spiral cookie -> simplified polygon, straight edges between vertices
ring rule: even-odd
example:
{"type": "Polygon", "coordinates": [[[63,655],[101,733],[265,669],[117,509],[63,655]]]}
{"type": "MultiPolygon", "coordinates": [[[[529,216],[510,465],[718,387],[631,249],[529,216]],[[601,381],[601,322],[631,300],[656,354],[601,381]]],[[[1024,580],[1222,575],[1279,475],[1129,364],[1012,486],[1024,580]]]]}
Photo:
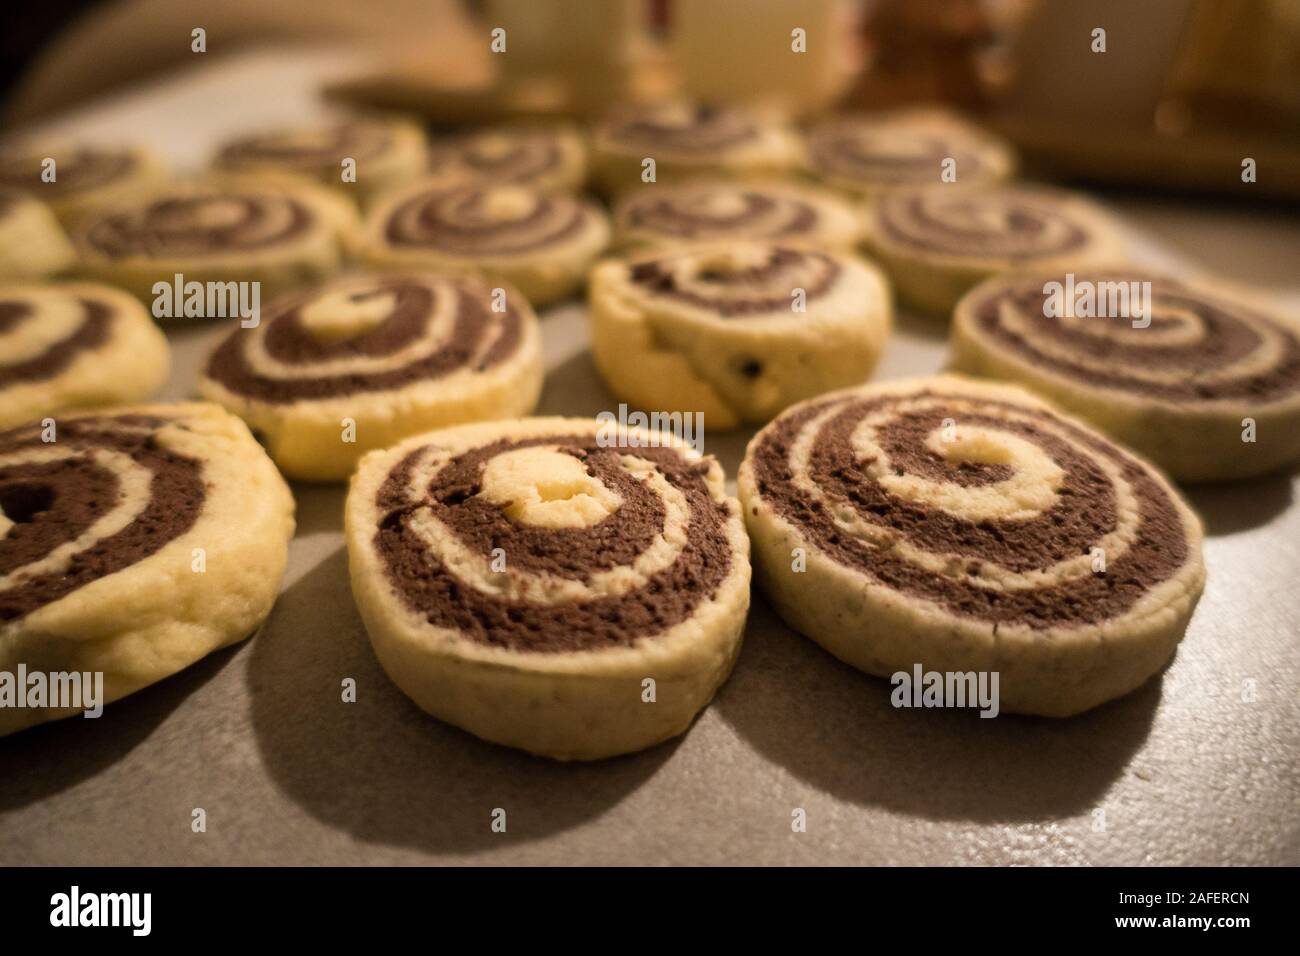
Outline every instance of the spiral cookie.
{"type": "Polygon", "coordinates": [[[840,200],[816,190],[775,182],[735,183],[701,180],[652,190],[629,192],[616,208],[613,216],[615,241],[623,247],[668,248],[742,240],[769,241],[851,251],[861,237],[861,221],[856,211],[840,200]]]}
{"type": "Polygon", "coordinates": [[[75,253],[59,222],[45,205],[22,191],[0,187],[0,280],[44,278],[67,270],[75,261],[75,253]]]}
{"type": "Polygon", "coordinates": [[[361,118],[338,121],[315,127],[270,130],[230,142],[219,150],[215,162],[218,168],[240,173],[276,172],[304,175],[326,186],[337,187],[356,196],[363,202],[394,186],[418,177],[424,171],[426,146],[423,132],[414,124],[398,120],[361,118]]]}
{"type": "Polygon", "coordinates": [[[1010,145],[951,114],[934,110],[914,110],[877,114],[859,114],[828,119],[815,126],[808,134],[804,152],[805,171],[826,184],[855,195],[872,198],[893,187],[941,183],[946,168],[950,168],[956,184],[991,184],[1010,178],[1015,166],[1014,153],[1010,145]]]}
{"type": "Polygon", "coordinates": [[[350,277],[273,304],[256,328],[238,328],[213,352],[200,382],[200,393],[243,417],[260,436],[284,475],[300,479],[339,480],[348,477],[363,452],[389,446],[414,433],[468,421],[519,416],[531,412],[540,394],[543,374],[538,324],[531,308],[519,293],[504,292],[498,300],[480,281],[465,277],[380,275],[350,277]]]}
{"type": "Polygon", "coordinates": [[[42,286],[0,284],[0,428],[50,417],[67,409],[128,403],[149,397],[165,382],[170,367],[167,341],[139,302],[121,291],[101,285],[85,283],[42,286]]]}
{"type": "Polygon", "coordinates": [[[866,216],[867,247],[880,261],[894,281],[901,302],[924,311],[946,315],[963,293],[985,277],[1014,268],[1054,269],[1093,264],[1122,257],[1123,249],[1118,227],[1086,199],[1060,191],[1029,187],[971,188],[942,184],[891,190],[876,202],[866,216]]]}
{"type": "Polygon", "coordinates": [[[853,666],[882,677],[901,672],[998,673],[1001,711],[1069,716],[1136,689],[1170,660],[1204,584],[1200,522],[1162,476],[1146,463],[1019,388],[978,383],[957,377],[938,377],[842,391],[792,408],[752,439],[737,484],[754,547],[760,585],[786,622],[853,666]]]}
{"type": "Polygon", "coordinates": [[[71,225],[84,216],[139,195],[159,184],[166,176],[163,164],[149,151],[139,148],[112,148],[54,144],[9,147],[0,152],[0,187],[21,190],[45,203],[65,225],[71,225]]]}
{"type": "Polygon", "coordinates": [[[262,303],[282,292],[318,279],[335,270],[341,261],[343,237],[355,226],[355,213],[349,203],[319,187],[307,183],[255,182],[244,180],[173,191],[84,220],[73,234],[86,275],[126,288],[148,303],[157,299],[159,283],[172,287],[178,274],[188,283],[257,282],[262,303]]]}
{"type": "Polygon", "coordinates": [[[1191,286],[1170,277],[1128,267],[1070,272],[1030,272],[992,279],[978,286],[958,303],[952,331],[953,367],[975,374],[1018,381],[1049,397],[1151,458],[1175,479],[1190,481],[1228,479],[1259,475],[1300,459],[1300,339],[1295,325],[1214,291],[1191,286]]]}
{"type": "Polygon", "coordinates": [[[889,331],[892,311],[888,283],[875,267],[856,257],[786,245],[732,243],[720,246],[636,256],[602,263],[592,273],[590,287],[593,355],[610,390],[633,406],[648,411],[702,412],[708,427],[732,428],[742,421],[763,422],[790,404],[827,390],[864,381],[875,365],[889,331]]]}
{"type": "MultiPolygon", "coordinates": [[[[134,406],[109,413],[60,417],[54,425],[32,424],[0,434],[0,672],[35,674],[102,673],[102,703],[110,702],[183,669],[210,652],[247,637],[267,615],[277,593],[293,528],[293,500],[279,475],[241,421],[210,404],[134,406]]],[[[0,707],[0,735],[76,713],[84,707],[61,707],[48,700],[45,707],[0,707]]]]}
{"type": "Polygon", "coordinates": [[[603,212],[594,204],[565,195],[547,195],[516,186],[473,187],[445,190],[424,185],[388,197],[376,206],[367,220],[364,255],[370,265],[380,268],[447,270],[478,273],[490,280],[516,286],[536,307],[551,303],[576,291],[590,266],[609,241],[609,228],[603,212]]]}
{"type": "Polygon", "coordinates": [[[582,139],[576,131],[567,127],[524,126],[495,128],[443,139],[433,144],[428,153],[428,179],[439,187],[516,185],[547,193],[580,191],[586,179],[586,150],[582,139]]]}
{"type": "Polygon", "coordinates": [[[594,759],[637,750],[682,733],[728,675],[738,652],[749,599],[748,543],[736,502],[725,494],[722,469],[665,434],[576,419],[538,418],[458,427],[422,435],[362,459],[346,502],[346,532],[354,595],[379,660],[394,682],[424,710],[486,739],[561,759],[594,759]]]}
{"type": "Polygon", "coordinates": [[[705,175],[732,178],[787,172],[797,158],[797,140],[786,127],[743,109],[662,101],[625,108],[598,125],[592,133],[592,178],[605,194],[613,196],[646,185],[646,159],[654,160],[654,183],[679,182],[688,177],[705,175]]]}

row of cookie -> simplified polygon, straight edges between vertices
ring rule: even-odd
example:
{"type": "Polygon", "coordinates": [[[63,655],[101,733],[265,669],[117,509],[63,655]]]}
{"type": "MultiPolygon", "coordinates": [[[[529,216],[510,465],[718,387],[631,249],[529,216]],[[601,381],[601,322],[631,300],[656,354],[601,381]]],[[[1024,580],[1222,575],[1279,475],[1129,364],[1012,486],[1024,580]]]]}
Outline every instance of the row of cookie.
{"type": "MultiPolygon", "coordinates": [[[[948,163],[951,181],[990,184],[1008,179],[1017,165],[1012,147],[953,115],[934,109],[840,116],[819,121],[803,138],[781,123],[741,109],[661,102],[628,106],[593,127],[588,137],[566,124],[520,125],[484,129],[428,141],[419,126],[398,118],[367,116],[340,119],[307,127],[286,127],[241,137],[218,147],[211,166],[227,173],[294,173],[368,198],[421,179],[443,187],[512,184],[547,192],[579,192],[590,179],[597,190],[611,197],[646,181],[645,160],[655,160],[654,182],[716,176],[729,179],[798,174],[854,196],[874,196],[891,187],[938,182],[948,163]],[[350,184],[344,174],[349,161],[356,176],[350,184]]],[[[0,149],[0,186],[36,193],[65,221],[131,196],[166,177],[164,164],[146,149],[30,144],[0,149]]]]}
{"type": "MultiPolygon", "coordinates": [[[[669,434],[575,419],[522,419],[456,427],[416,436],[364,458],[348,492],[346,531],[353,594],[377,657],[394,682],[426,711],[492,741],[563,759],[592,759],[637,750],[684,732],[727,677],[738,655],[750,597],[750,543],[761,589],[786,622],[863,672],[912,681],[917,664],[927,673],[998,676],[999,684],[978,705],[998,711],[1068,717],[1144,684],[1173,655],[1204,584],[1200,525],[1172,487],[1143,461],[1020,389],[941,377],[837,392],[794,406],[753,438],[738,476],[739,502],[725,493],[722,468],[669,434]]],[[[212,405],[170,405],[62,418],[52,443],[39,423],[0,434],[0,671],[37,673],[104,672],[104,702],[115,700],[249,634],[270,611],[283,570],[294,505],[285,485],[241,421],[212,405]]],[[[52,704],[0,710],[0,733],[77,712],[52,704]]]]}
{"type": "MultiPolygon", "coordinates": [[[[1234,296],[1132,266],[1110,265],[1070,271],[1019,271],[987,280],[961,299],[951,331],[951,365],[968,373],[1020,382],[1064,405],[1154,460],[1179,481],[1220,480],[1262,474],[1300,460],[1300,335],[1293,324],[1234,296]],[[1072,284],[1114,297],[1144,299],[1142,321],[1065,310],[1050,290],[1072,284]]],[[[383,273],[346,278],[271,302],[257,328],[236,330],[212,357],[204,392],[236,411],[264,435],[281,466],[291,477],[336,480],[346,477],[360,454],[426,428],[531,411],[541,386],[539,335],[528,299],[508,287],[450,275],[383,273]],[[352,443],[339,439],[345,421],[356,428],[352,443]]],[[[869,378],[892,323],[889,284],[874,266],[850,254],[772,243],[733,243],[644,253],[605,261],[592,271],[590,316],[595,363],[612,391],[632,407],[702,415],[711,429],[767,420],[796,401],[869,378]]],[[[147,398],[166,376],[166,347],[141,308],[110,289],[11,286],[0,295],[5,360],[0,364],[1,424],[85,406],[147,398]],[[119,332],[106,333],[108,318],[123,324],[119,332]]]]}

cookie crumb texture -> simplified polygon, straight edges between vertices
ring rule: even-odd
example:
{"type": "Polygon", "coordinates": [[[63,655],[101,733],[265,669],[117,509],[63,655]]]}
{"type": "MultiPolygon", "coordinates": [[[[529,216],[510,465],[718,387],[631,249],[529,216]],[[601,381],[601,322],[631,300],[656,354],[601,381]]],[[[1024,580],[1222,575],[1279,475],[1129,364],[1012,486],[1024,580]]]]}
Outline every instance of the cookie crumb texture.
{"type": "Polygon", "coordinates": [[[842,391],[793,407],[752,439],[737,484],[754,547],[759,585],[787,623],[855,667],[881,677],[913,670],[999,672],[1001,711],[1053,716],[1073,715],[1134,690],[1171,659],[1204,585],[1200,522],[1165,479],[1148,464],[1019,388],[942,376],[842,391]],[[798,547],[806,553],[806,571],[795,571],[791,556],[798,547]]]}
{"type": "MultiPolygon", "coordinates": [[[[57,420],[57,441],[45,442],[39,423],[0,433],[0,670],[14,673],[21,663],[30,672],[103,672],[106,704],[175,673],[213,651],[248,637],[268,614],[279,588],[293,526],[293,501],[287,486],[242,422],[212,404],[144,405],[57,420]]],[[[79,709],[2,708],[0,733],[7,734],[37,723],[80,713],[79,709]]]]}
{"type": "Polygon", "coordinates": [[[730,672],[739,651],[749,600],[749,545],[736,501],[726,495],[721,467],[662,434],[634,430],[616,447],[592,420],[542,418],[464,426],[426,434],[362,459],[346,504],[346,534],[354,596],[379,661],[394,682],[427,712],[489,740],[558,759],[595,759],[638,750],[683,733],[730,672]]]}

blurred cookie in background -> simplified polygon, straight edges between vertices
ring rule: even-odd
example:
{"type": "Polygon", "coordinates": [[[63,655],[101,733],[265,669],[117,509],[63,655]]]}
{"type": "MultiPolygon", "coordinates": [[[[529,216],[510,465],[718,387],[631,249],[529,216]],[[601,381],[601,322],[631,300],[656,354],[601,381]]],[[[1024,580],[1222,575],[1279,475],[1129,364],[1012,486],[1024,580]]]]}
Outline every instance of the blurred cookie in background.
{"type": "Polygon", "coordinates": [[[592,182],[607,196],[618,196],[626,191],[656,183],[674,183],[702,175],[726,178],[741,178],[788,173],[798,159],[798,140],[792,130],[768,113],[741,107],[688,102],[675,100],[626,106],[597,123],[591,133],[592,182]]]}
{"type": "Polygon", "coordinates": [[[695,180],[683,184],[626,193],[613,214],[615,244],[628,250],[714,244],[727,240],[768,241],[852,252],[862,235],[862,221],[857,209],[829,191],[777,180],[746,182],[719,180],[695,180]]]}
{"type": "Polygon", "coordinates": [[[44,204],[23,191],[0,186],[0,280],[45,278],[69,269],[75,260],[75,251],[58,220],[44,204]]]}
{"type": "Polygon", "coordinates": [[[48,418],[69,409],[118,405],[150,398],[166,381],[171,364],[168,343],[140,301],[118,289],[93,283],[65,283],[46,285],[0,283],[0,428],[48,418]]]}
{"type": "Polygon", "coordinates": [[[159,186],[168,176],[164,163],[150,151],[141,147],[106,147],[52,142],[48,143],[9,143],[0,148],[0,187],[22,190],[45,203],[66,226],[71,226],[81,219],[114,204],[129,200],[159,186]]]}
{"type": "Polygon", "coordinates": [[[424,172],[426,141],[419,125],[395,118],[356,117],[312,127],[288,127],[266,130],[231,141],[219,149],[214,162],[216,169],[239,173],[275,172],[303,175],[322,185],[339,188],[361,203],[419,177],[424,172]]]}
{"type": "Polygon", "coordinates": [[[447,271],[477,274],[519,289],[534,306],[541,307],[569,296],[580,288],[590,266],[609,243],[609,228],[606,214],[596,203],[564,194],[547,195],[518,186],[442,188],[436,183],[416,186],[385,197],[367,216],[361,256],[370,268],[447,271]]]}

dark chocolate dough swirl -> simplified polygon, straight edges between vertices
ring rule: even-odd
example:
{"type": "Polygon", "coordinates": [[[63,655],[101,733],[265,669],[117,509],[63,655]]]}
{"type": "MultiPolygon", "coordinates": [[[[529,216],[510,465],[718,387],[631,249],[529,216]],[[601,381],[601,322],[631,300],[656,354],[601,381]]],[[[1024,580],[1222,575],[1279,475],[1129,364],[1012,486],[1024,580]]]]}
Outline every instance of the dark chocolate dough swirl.
{"type": "Polygon", "coordinates": [[[89,251],[114,259],[141,257],[160,259],[176,257],[267,251],[300,239],[320,223],[317,214],[306,204],[288,195],[269,192],[181,194],[160,198],[101,216],[80,232],[80,240],[89,251]]]}
{"type": "Polygon", "coordinates": [[[481,371],[497,366],[515,354],[521,344],[524,316],[508,296],[504,313],[491,310],[491,290],[469,279],[387,275],[343,280],[306,294],[283,299],[268,309],[257,329],[235,329],[210,357],[205,375],[235,395],[272,403],[312,400],[393,389],[441,378],[463,368],[481,371]],[[381,307],[384,313],[356,334],[332,342],[313,335],[308,323],[312,310],[352,308],[381,307]],[[444,327],[434,327],[439,315],[445,316],[444,327]]]}
{"type": "Polygon", "coordinates": [[[582,202],[567,196],[550,196],[515,187],[465,187],[444,190],[432,189],[415,193],[397,204],[388,215],[383,231],[387,242],[394,247],[417,247],[458,256],[483,256],[512,255],[542,250],[578,235],[592,214],[582,202]]]}
{"type": "Polygon", "coordinates": [[[664,297],[712,311],[724,318],[747,316],[778,311],[791,312],[793,291],[803,289],[806,303],[811,303],[831,292],[840,276],[841,267],[833,257],[813,250],[782,246],[764,247],[759,261],[738,261],[711,251],[672,253],[657,258],[638,260],[629,266],[631,280],[634,286],[650,297],[664,297]]]}
{"type": "MultiPolygon", "coordinates": [[[[1038,407],[929,389],[912,393],[844,396],[801,406],[784,415],[760,435],[750,453],[755,483],[764,502],[795,527],[805,540],[843,566],[903,595],[930,601],[959,618],[1039,629],[1098,624],[1129,612],[1151,589],[1174,576],[1193,556],[1182,515],[1165,484],[1150,469],[1117,446],[1038,407]],[[905,481],[938,482],[970,491],[991,490],[1034,463],[1019,459],[1025,444],[1060,472],[1049,504],[1027,514],[974,516],[899,490],[905,481]],[[1006,437],[1013,450],[1009,464],[939,454],[931,438],[949,424],[957,429],[980,429],[1006,437]],[[1100,547],[1108,558],[1104,575],[1078,563],[1100,547]],[[855,431],[870,428],[871,444],[854,444],[855,431]],[[872,531],[854,534],[845,524],[849,519],[872,531]]],[[[1048,480],[1032,470],[1029,481],[1048,480]]]]}
{"type": "Polygon", "coordinates": [[[619,227],[638,235],[684,240],[738,239],[755,240],[799,240],[815,235],[822,218],[817,207],[790,191],[716,184],[685,184],[630,197],[621,204],[616,214],[619,227]]]}
{"type": "Polygon", "coordinates": [[[434,626],[451,629],[481,644],[546,653],[625,647],[638,640],[653,637],[688,619],[699,605],[711,599],[728,576],[733,558],[727,532],[728,508],[712,498],[705,477],[709,466],[670,447],[602,447],[594,433],[493,440],[451,457],[429,473],[420,470],[426,448],[415,449],[391,470],[375,501],[383,517],[373,542],[393,587],[404,603],[434,626]],[[555,528],[517,524],[481,495],[485,467],[495,458],[514,451],[541,447],[578,461],[589,475],[620,497],[621,505],[589,526],[555,528]],[[644,461],[685,502],[686,538],[665,563],[658,564],[616,594],[587,587],[581,599],[560,598],[547,602],[490,594],[460,579],[445,553],[450,543],[432,547],[416,525],[433,520],[453,544],[487,563],[496,548],[509,556],[510,572],[583,585],[592,575],[631,567],[665,529],[670,510],[680,507],[641,472],[628,467],[625,455],[644,461]]]}
{"type": "Polygon", "coordinates": [[[873,214],[877,236],[888,243],[935,256],[983,260],[996,259],[1026,262],[1084,252],[1093,240],[1092,227],[1058,193],[1025,188],[972,189],[946,185],[891,190],[879,199],[873,214]]]}
{"type": "Polygon", "coordinates": [[[57,441],[45,443],[40,423],[0,432],[0,508],[10,526],[0,538],[0,626],[13,622],[89,584],[147,558],[190,529],[202,511],[206,493],[200,462],[165,449],[154,437],[169,419],[134,415],[102,416],[57,420],[57,441]],[[71,555],[61,555],[57,549],[76,543],[71,555]],[[101,537],[94,527],[101,522],[105,530],[101,537]]]}
{"type": "Polygon", "coordinates": [[[1061,317],[1066,276],[1059,273],[1028,276],[1013,282],[991,284],[982,292],[976,291],[962,309],[969,309],[977,334],[998,347],[1062,379],[1169,401],[1275,401],[1300,392],[1300,338],[1292,329],[1248,307],[1195,289],[1168,277],[1137,270],[1075,271],[1073,288],[1093,290],[1098,300],[1087,311],[1110,312],[1112,302],[1121,304],[1115,314],[1061,317]],[[1135,329],[1133,310],[1145,298],[1149,297],[1136,321],[1145,324],[1135,329]],[[1059,293],[1047,288],[1049,281],[1062,286],[1059,293]]]}

